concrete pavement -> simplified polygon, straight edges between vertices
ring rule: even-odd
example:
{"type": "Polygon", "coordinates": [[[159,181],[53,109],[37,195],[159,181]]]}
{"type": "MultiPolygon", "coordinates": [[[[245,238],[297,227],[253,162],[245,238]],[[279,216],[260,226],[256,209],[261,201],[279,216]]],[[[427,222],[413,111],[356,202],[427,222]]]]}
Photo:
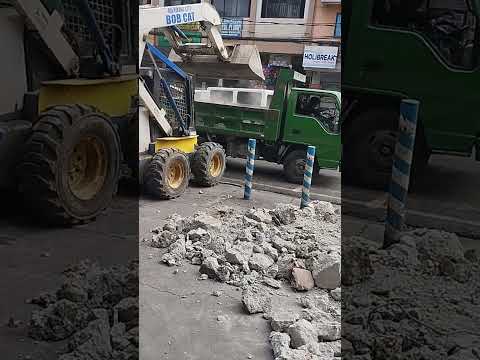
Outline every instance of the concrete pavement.
{"type": "Polygon", "coordinates": [[[126,264],[129,260],[137,258],[138,238],[138,223],[131,221],[132,215],[137,216],[138,210],[137,198],[130,196],[118,196],[110,210],[94,222],[86,225],[69,228],[49,228],[36,225],[18,205],[18,200],[14,199],[12,203],[5,207],[9,210],[0,220],[0,267],[2,275],[0,280],[0,357],[4,360],[16,360],[24,358],[39,360],[51,360],[57,358],[57,352],[64,346],[64,342],[49,343],[35,341],[28,337],[27,328],[31,313],[36,307],[25,300],[36,297],[42,293],[56,290],[61,283],[62,271],[67,267],[87,259],[108,267],[119,264],[126,264]],[[6,326],[10,317],[21,322],[20,326],[12,329],[6,326]]]}
{"type": "MultiPolygon", "coordinates": [[[[199,281],[198,267],[185,262],[175,275],[173,268],[160,263],[160,259],[165,250],[150,247],[148,241],[151,237],[150,230],[163,225],[167,217],[173,213],[177,213],[182,216],[189,216],[200,210],[207,210],[216,205],[223,205],[245,208],[272,208],[281,203],[300,204],[300,199],[263,191],[253,191],[251,202],[243,200],[243,189],[235,186],[221,184],[211,188],[202,188],[190,187],[182,197],[168,201],[160,201],[144,198],[140,199],[140,228],[141,238],[146,240],[140,244],[140,359],[145,360],[203,360],[224,359],[241,360],[246,359],[269,360],[273,359],[268,338],[270,331],[268,323],[261,315],[249,315],[243,309],[241,303],[241,291],[232,286],[210,280],[199,281]],[[212,296],[213,290],[221,290],[224,294],[219,297],[212,296]]],[[[297,294],[292,291],[288,285],[274,291],[274,307],[296,310],[301,309],[296,300],[297,294]]]]}

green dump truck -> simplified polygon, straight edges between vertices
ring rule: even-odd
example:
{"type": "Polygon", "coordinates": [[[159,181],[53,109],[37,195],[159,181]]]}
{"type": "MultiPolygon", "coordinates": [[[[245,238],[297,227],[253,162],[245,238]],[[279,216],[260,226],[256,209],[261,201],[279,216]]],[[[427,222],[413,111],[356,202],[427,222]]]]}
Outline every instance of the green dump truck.
{"type": "Polygon", "coordinates": [[[343,49],[342,54],[342,134],[343,142],[342,177],[373,187],[385,187],[390,177],[399,116],[399,106],[401,99],[412,98],[420,101],[419,120],[413,163],[414,175],[421,173],[426,167],[431,153],[471,156],[475,148],[476,158],[480,161],[480,118],[476,109],[479,101],[478,88],[480,81],[480,0],[463,0],[447,1],[437,0],[421,1],[375,0],[359,1],[347,0],[342,2],[343,49]]]}
{"type": "Polygon", "coordinates": [[[214,141],[224,146],[227,156],[245,158],[247,154],[247,140],[254,137],[257,141],[256,153],[257,158],[283,165],[286,178],[289,182],[302,183],[307,145],[316,146],[316,172],[321,168],[338,169],[341,155],[340,121],[341,96],[339,92],[319,90],[295,87],[296,83],[306,82],[303,75],[288,69],[280,71],[270,103],[256,106],[227,102],[217,104],[207,100],[195,101],[195,117],[197,133],[203,141],[214,141]]]}

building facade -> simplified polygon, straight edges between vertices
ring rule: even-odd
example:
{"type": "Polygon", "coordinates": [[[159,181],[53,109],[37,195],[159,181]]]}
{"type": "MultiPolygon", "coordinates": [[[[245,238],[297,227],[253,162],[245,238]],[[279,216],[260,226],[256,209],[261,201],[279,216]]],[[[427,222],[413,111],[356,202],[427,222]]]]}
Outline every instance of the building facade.
{"type": "MultiPolygon", "coordinates": [[[[292,68],[307,75],[307,85],[313,87],[318,88],[339,89],[341,80],[340,52],[341,36],[341,0],[208,0],[216,8],[223,20],[222,29],[222,35],[226,44],[255,44],[260,52],[266,78],[266,87],[272,87],[277,74],[280,68],[287,67],[292,68]]],[[[200,2],[200,0],[151,0],[161,5],[170,6],[200,2]]],[[[187,27],[187,31],[195,32],[195,28],[187,27]]]]}

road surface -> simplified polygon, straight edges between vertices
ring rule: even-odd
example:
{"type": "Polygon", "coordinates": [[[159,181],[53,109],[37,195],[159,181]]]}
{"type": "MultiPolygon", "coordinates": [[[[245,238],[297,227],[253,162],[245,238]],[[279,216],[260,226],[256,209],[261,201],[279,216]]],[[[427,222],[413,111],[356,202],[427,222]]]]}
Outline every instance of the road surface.
{"type": "MultiPolygon", "coordinates": [[[[416,192],[409,195],[407,206],[407,224],[416,227],[432,227],[454,232],[467,237],[480,238],[480,191],[478,191],[480,182],[480,163],[468,158],[434,155],[431,159],[426,175],[419,181],[416,192]]],[[[384,221],[387,196],[386,192],[369,190],[350,186],[341,187],[341,172],[329,170],[321,170],[320,175],[312,185],[311,194],[313,199],[328,200],[342,205],[342,213],[379,221],[384,221]]],[[[283,176],[281,165],[260,161],[255,162],[254,182],[258,189],[269,190],[300,197],[302,186],[288,183],[283,176]]],[[[224,181],[242,184],[244,175],[245,160],[229,158],[224,181]]]]}

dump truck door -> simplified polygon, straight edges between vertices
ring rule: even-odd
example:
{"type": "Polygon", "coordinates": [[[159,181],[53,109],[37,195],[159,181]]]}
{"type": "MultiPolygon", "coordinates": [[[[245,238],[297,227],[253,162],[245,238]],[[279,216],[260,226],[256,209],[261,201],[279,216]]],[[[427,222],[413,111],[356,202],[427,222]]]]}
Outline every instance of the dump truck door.
{"type": "Polygon", "coordinates": [[[337,168],[340,160],[340,149],[341,145],[339,120],[340,114],[340,96],[335,92],[319,91],[303,89],[293,89],[289,98],[284,130],[284,141],[288,143],[306,145],[312,145],[316,147],[316,156],[319,167],[328,168],[337,168]]]}

